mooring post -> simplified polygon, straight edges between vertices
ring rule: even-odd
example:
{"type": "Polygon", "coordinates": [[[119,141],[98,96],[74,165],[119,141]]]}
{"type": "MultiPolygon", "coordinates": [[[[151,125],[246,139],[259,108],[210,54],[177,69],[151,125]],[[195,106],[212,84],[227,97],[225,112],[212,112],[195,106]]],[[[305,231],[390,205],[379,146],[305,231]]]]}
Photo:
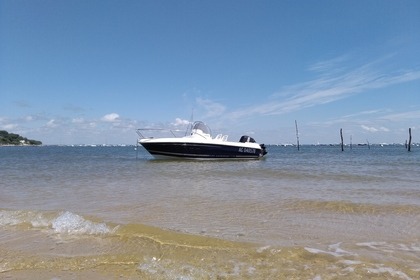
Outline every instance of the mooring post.
{"type": "Polygon", "coordinates": [[[411,132],[411,128],[409,128],[409,139],[407,148],[410,153],[411,150],[411,143],[412,137],[411,132]]]}
{"type": "Polygon", "coordinates": [[[341,150],[344,151],[343,136],[342,132],[342,128],[340,128],[341,143],[341,150]]]}
{"type": "Polygon", "coordinates": [[[299,136],[297,122],[295,119],[296,134],[297,142],[297,148],[299,152],[300,147],[299,140],[299,136]]]}

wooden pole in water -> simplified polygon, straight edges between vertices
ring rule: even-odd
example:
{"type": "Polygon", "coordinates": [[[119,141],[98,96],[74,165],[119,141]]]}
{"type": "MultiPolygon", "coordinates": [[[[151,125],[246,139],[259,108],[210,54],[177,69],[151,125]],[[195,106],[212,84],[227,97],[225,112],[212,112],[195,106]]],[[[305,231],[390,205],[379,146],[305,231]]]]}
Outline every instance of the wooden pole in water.
{"type": "Polygon", "coordinates": [[[409,128],[409,135],[408,148],[407,146],[409,153],[411,150],[411,142],[412,138],[411,133],[411,128],[409,128]]]}
{"type": "Polygon", "coordinates": [[[300,148],[299,137],[298,130],[297,121],[295,120],[296,134],[297,142],[297,146],[298,152],[300,148]]]}
{"type": "Polygon", "coordinates": [[[342,128],[340,128],[341,143],[341,150],[344,151],[343,136],[342,132],[342,128]]]}

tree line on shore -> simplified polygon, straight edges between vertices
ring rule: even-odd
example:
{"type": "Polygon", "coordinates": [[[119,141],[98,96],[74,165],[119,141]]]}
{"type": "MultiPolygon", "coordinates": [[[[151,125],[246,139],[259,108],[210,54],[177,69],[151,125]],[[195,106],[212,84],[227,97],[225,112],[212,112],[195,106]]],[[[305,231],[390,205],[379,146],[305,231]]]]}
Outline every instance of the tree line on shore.
{"type": "Polygon", "coordinates": [[[20,134],[10,133],[4,130],[0,130],[0,145],[42,145],[42,142],[37,140],[28,139],[19,135],[20,134]]]}

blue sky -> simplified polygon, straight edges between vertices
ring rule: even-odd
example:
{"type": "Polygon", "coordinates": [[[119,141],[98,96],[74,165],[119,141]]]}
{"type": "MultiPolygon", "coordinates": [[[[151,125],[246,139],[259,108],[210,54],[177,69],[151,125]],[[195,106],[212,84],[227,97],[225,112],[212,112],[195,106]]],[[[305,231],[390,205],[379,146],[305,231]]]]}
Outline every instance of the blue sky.
{"type": "Polygon", "coordinates": [[[403,143],[408,137],[408,128],[412,127],[413,141],[420,141],[420,1],[365,0],[361,1],[220,1],[168,1],[2,0],[0,4],[0,129],[42,141],[46,144],[135,144],[136,138],[135,128],[144,127],[179,127],[192,118],[205,121],[215,133],[229,134],[229,139],[236,140],[243,134],[251,134],[261,144],[295,143],[295,119],[298,123],[301,143],[339,143],[339,128],[343,128],[345,142],[362,143],[403,143]]]}

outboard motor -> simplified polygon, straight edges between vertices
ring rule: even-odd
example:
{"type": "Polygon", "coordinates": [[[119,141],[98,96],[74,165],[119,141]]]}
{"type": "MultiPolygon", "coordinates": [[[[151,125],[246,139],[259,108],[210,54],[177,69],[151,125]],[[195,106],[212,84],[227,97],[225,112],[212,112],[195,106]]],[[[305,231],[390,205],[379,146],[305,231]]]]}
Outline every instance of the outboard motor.
{"type": "Polygon", "coordinates": [[[266,148],[264,144],[260,144],[260,145],[262,152],[262,156],[266,155],[267,153],[266,148]]]}

